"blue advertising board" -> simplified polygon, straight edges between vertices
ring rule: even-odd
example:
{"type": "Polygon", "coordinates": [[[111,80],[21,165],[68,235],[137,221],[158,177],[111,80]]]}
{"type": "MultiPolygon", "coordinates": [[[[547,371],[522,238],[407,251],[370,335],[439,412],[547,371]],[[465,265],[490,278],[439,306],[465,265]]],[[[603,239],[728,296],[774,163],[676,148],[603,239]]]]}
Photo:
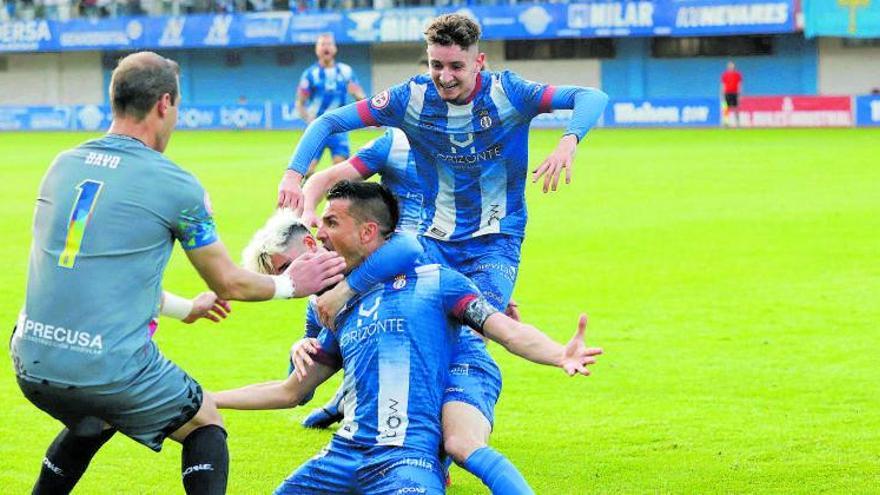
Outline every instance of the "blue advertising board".
{"type": "MultiPolygon", "coordinates": [[[[720,108],[717,99],[687,99],[611,100],[599,125],[610,127],[695,127],[720,125],[720,108]]],[[[179,112],[177,128],[186,130],[229,129],[301,129],[306,126],[297,115],[293,104],[267,102],[263,104],[221,105],[196,105],[182,106],[179,112]]],[[[95,131],[108,129],[112,116],[109,107],[96,105],[62,105],[58,106],[0,106],[0,131],[63,130],[80,130],[95,131]]],[[[558,110],[552,113],[539,115],[531,125],[536,128],[563,128],[569,125],[571,110],[558,110]]],[[[870,115],[874,115],[876,123],[880,117],[880,97],[871,99],[866,97],[864,105],[870,115]]]]}
{"type": "Polygon", "coordinates": [[[870,95],[868,96],[859,96],[855,98],[855,111],[856,115],[855,122],[856,126],[860,127],[869,126],[880,126],[880,95],[870,95]]]}
{"type": "Polygon", "coordinates": [[[0,131],[27,130],[102,130],[108,128],[111,120],[111,115],[108,107],[93,105],[60,105],[58,106],[22,106],[0,107],[0,131]]]}
{"type": "Polygon", "coordinates": [[[624,100],[616,99],[610,101],[605,111],[604,118],[604,125],[608,127],[717,127],[721,125],[720,110],[720,102],[716,99],[664,99],[642,100],[624,100]]]}
{"type": "Polygon", "coordinates": [[[0,23],[0,52],[24,51],[111,50],[264,46],[310,44],[322,33],[332,32],[338,43],[372,43],[422,40],[425,25],[438,15],[451,12],[465,13],[476,19],[483,29],[483,39],[534,39],[594,37],[718,35],[795,32],[793,0],[611,0],[598,2],[559,4],[554,3],[511,5],[503,7],[475,6],[464,8],[434,7],[317,13],[278,12],[238,14],[199,14],[177,17],[129,17],[59,21],[39,20],[0,23]]]}
{"type": "Polygon", "coordinates": [[[182,106],[179,112],[177,129],[269,129],[271,124],[271,105],[246,104],[244,105],[210,105],[182,106]]]}

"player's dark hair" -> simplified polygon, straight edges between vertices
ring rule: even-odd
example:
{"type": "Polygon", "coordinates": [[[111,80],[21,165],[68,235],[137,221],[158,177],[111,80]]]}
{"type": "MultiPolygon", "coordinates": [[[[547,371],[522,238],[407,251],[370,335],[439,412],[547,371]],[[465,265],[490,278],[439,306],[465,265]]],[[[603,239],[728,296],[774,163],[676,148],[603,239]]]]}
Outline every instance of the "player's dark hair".
{"type": "Polygon", "coordinates": [[[481,30],[478,24],[472,18],[459,14],[445,14],[434,19],[427,28],[424,34],[428,44],[447,46],[456,45],[463,49],[467,49],[479,41],[481,34],[481,30]]]}
{"type": "Polygon", "coordinates": [[[113,71],[109,91],[112,111],[115,116],[127,116],[132,117],[139,121],[143,119],[164,94],[168,93],[171,97],[172,105],[176,103],[178,92],[179,65],[174,61],[151,52],[139,52],[123,57],[113,71]]]}
{"type": "Polygon", "coordinates": [[[388,236],[395,230],[399,217],[398,202],[389,189],[381,184],[373,182],[353,181],[344,180],[337,183],[328,191],[326,197],[328,201],[336,199],[345,199],[350,201],[349,213],[361,222],[372,221],[377,222],[380,226],[380,231],[383,236],[388,236]]]}

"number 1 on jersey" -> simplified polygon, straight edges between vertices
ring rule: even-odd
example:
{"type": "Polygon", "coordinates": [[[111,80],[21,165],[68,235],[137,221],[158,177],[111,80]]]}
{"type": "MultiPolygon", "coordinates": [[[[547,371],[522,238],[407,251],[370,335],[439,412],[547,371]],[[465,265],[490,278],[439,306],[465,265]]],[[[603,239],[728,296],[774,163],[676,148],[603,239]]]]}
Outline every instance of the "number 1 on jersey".
{"type": "Polygon", "coordinates": [[[76,186],[78,193],[71,211],[64,248],[58,262],[58,266],[73,269],[76,257],[79,252],[86,228],[91,218],[98,197],[103,187],[103,182],[86,180],[76,186]]]}

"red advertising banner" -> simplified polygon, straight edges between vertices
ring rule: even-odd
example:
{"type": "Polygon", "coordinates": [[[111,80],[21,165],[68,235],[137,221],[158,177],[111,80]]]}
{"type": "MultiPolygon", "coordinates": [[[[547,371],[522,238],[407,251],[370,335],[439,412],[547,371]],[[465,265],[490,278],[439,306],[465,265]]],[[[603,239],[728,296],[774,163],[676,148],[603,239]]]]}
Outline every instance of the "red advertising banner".
{"type": "Polygon", "coordinates": [[[846,96],[775,96],[771,97],[741,97],[739,102],[738,115],[738,126],[743,127],[850,127],[854,125],[851,97],[846,96]]]}

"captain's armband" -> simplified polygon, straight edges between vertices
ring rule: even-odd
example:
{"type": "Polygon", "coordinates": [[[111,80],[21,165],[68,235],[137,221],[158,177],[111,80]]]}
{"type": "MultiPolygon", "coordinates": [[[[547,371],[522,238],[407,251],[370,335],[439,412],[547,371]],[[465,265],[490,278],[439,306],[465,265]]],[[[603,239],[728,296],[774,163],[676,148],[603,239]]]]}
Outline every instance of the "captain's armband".
{"type": "Polygon", "coordinates": [[[483,326],[488,318],[499,311],[495,308],[483,297],[476,297],[467,303],[461,315],[462,322],[473,329],[479,332],[483,333],[483,326]]]}

